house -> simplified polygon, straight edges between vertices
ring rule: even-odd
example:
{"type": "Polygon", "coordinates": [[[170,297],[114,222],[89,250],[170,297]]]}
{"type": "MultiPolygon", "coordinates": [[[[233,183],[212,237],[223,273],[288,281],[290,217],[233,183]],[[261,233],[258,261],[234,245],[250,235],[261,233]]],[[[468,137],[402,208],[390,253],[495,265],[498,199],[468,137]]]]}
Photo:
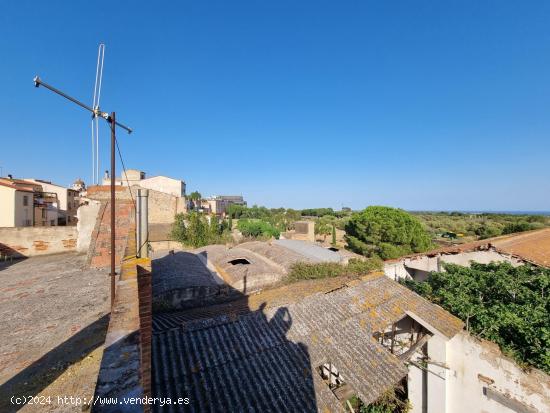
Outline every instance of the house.
{"type": "MultiPolygon", "coordinates": [[[[174,222],[175,215],[179,213],[184,213],[187,211],[186,192],[186,185],[183,180],[162,176],[156,176],[147,178],[145,172],[134,169],[130,169],[122,172],[121,177],[115,178],[115,184],[118,196],[126,196],[130,199],[135,199],[137,195],[137,191],[141,189],[148,189],[148,214],[149,224],[170,224],[174,222]]],[[[87,189],[86,196],[108,202],[109,192],[104,192],[101,186],[92,186],[87,189]],[[107,198],[103,197],[107,194],[107,198]]],[[[110,186],[111,180],[107,170],[102,182],[104,188],[110,186]]]]}
{"type": "Polygon", "coordinates": [[[384,271],[387,276],[396,280],[404,278],[422,281],[427,278],[430,272],[442,270],[444,262],[466,266],[472,261],[480,263],[501,262],[508,262],[514,265],[529,263],[539,266],[550,268],[550,228],[507,235],[441,248],[423,253],[418,253],[396,259],[386,261],[384,265],[384,271]]]}
{"type": "Polygon", "coordinates": [[[218,196],[213,196],[206,199],[206,203],[208,207],[210,213],[218,215],[223,215],[227,212],[227,208],[232,204],[246,206],[247,202],[243,200],[243,196],[239,195],[238,196],[232,195],[216,195],[218,196]]]}
{"type": "Polygon", "coordinates": [[[32,192],[32,196],[30,200],[30,205],[32,208],[31,216],[32,215],[31,223],[25,226],[54,226],[58,225],[59,210],[58,209],[59,201],[56,193],[46,192],[40,184],[21,179],[16,179],[10,176],[7,178],[0,178],[0,182],[11,185],[17,188],[24,190],[30,189],[32,192]]]}
{"type": "MultiPolygon", "coordinates": [[[[148,178],[146,178],[146,173],[142,171],[133,169],[129,169],[118,178],[115,179],[115,185],[132,186],[137,185],[143,188],[153,190],[178,197],[186,197],[186,186],[185,182],[181,180],[160,175],[148,178]]],[[[110,185],[111,180],[106,170],[102,183],[104,185],[110,185]]]]}
{"type": "MultiPolygon", "coordinates": [[[[446,408],[442,412],[482,411],[490,413],[511,412],[537,412],[550,411],[550,376],[535,368],[528,370],[503,353],[495,343],[475,338],[466,331],[462,331],[438,350],[440,359],[445,359],[443,374],[439,373],[444,383],[433,398],[444,399],[446,408]]],[[[385,262],[384,271],[387,278],[396,279],[412,279],[423,282],[433,271],[445,271],[444,263],[467,266],[474,262],[486,264],[493,262],[507,262],[513,266],[528,265],[550,268],[550,227],[545,229],[513,234],[442,248],[385,262]]],[[[418,366],[411,365],[409,375],[420,377],[423,373],[418,366]]],[[[423,404],[413,403],[413,413],[424,411],[423,404]]],[[[430,372],[435,368],[439,370],[438,365],[430,366],[430,372]]],[[[413,393],[411,400],[415,398],[413,393]]]]}
{"type": "Polygon", "coordinates": [[[245,297],[238,301],[174,312],[156,314],[153,321],[154,397],[177,397],[184,394],[192,400],[186,411],[204,411],[207,405],[211,411],[275,411],[329,412],[348,411],[347,401],[360,399],[364,405],[374,402],[389,390],[398,388],[407,393],[413,403],[428,412],[446,412],[445,377],[451,375],[444,367],[447,361],[445,347],[462,329],[462,322],[444,310],[381,274],[370,274],[352,284],[348,282],[319,292],[320,286],[331,281],[302,284],[290,289],[298,293],[309,288],[318,289],[314,293],[294,300],[288,289],[266,291],[255,296],[245,297]]]}
{"type": "Polygon", "coordinates": [[[44,192],[56,195],[58,200],[57,207],[58,214],[57,221],[57,225],[77,225],[77,211],[80,205],[80,195],[79,191],[74,189],[55,184],[50,181],[32,178],[23,180],[26,182],[42,186],[42,192],[44,192]]]}
{"type": "Polygon", "coordinates": [[[34,212],[33,207],[34,191],[32,187],[28,186],[17,185],[0,178],[0,227],[19,227],[32,226],[34,223],[34,212]]]}

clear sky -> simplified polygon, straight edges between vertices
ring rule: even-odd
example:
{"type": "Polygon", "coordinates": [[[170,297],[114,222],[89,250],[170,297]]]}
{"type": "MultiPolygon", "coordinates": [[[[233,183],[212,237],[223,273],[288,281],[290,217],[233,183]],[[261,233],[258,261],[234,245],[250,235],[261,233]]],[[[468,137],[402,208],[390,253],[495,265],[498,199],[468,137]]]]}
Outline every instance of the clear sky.
{"type": "MultiPolygon", "coordinates": [[[[362,208],[373,203],[411,209],[550,210],[550,2],[546,1],[195,1],[149,2],[127,1],[7,1],[0,6],[0,168],[18,177],[38,177],[69,185],[76,177],[91,180],[90,115],[44,89],[34,89],[32,79],[37,73],[47,82],[91,103],[98,43],[106,43],[102,109],[117,112],[118,119],[134,128],[133,135],[118,134],[126,166],[186,180],[189,191],[198,190],[204,195],[243,194],[250,204],[299,208],[328,206],[362,208]]],[[[108,164],[108,127],[102,126],[102,171],[108,164]]]]}

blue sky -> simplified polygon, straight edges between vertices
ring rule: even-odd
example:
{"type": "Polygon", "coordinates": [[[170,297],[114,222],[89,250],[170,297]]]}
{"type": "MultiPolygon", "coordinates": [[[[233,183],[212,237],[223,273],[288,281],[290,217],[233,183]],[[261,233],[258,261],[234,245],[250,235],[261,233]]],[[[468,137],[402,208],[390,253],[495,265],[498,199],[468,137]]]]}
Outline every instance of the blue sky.
{"type": "MultiPolygon", "coordinates": [[[[411,209],[550,210],[550,2],[544,1],[391,1],[245,1],[117,2],[51,1],[18,1],[4,1],[0,7],[0,79],[3,87],[0,96],[0,165],[5,175],[42,177],[67,185],[78,177],[91,180],[90,119],[87,113],[43,89],[34,89],[32,81],[34,74],[91,104],[98,43],[106,43],[102,110],[117,110],[117,118],[135,129],[133,135],[118,134],[126,166],[186,180],[189,190],[198,190],[203,194],[242,194],[252,203],[299,208],[327,206],[362,208],[373,203],[411,209]]],[[[108,128],[102,126],[102,170],[108,165],[108,128]]]]}

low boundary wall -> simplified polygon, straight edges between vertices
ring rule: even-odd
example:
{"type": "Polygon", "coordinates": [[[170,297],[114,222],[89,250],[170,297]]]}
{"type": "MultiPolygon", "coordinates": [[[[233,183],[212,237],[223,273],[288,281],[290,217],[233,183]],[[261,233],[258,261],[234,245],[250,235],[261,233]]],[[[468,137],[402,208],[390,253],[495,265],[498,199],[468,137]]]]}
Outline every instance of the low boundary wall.
{"type": "Polygon", "coordinates": [[[76,226],[53,226],[49,227],[26,227],[0,228],[0,257],[28,257],[72,251],[76,250],[77,241],[78,235],[76,226]]]}
{"type": "MultiPolygon", "coordinates": [[[[116,285],[116,292],[114,306],[112,310],[95,395],[97,401],[101,398],[117,398],[120,402],[124,398],[138,398],[142,400],[151,398],[151,362],[152,316],[151,264],[150,258],[135,258],[135,237],[129,237],[125,255],[121,265],[121,272],[116,285]]],[[[92,412],[148,412],[152,409],[150,404],[137,403],[133,405],[124,405],[123,410],[119,405],[97,404],[93,406],[92,412]]]]}

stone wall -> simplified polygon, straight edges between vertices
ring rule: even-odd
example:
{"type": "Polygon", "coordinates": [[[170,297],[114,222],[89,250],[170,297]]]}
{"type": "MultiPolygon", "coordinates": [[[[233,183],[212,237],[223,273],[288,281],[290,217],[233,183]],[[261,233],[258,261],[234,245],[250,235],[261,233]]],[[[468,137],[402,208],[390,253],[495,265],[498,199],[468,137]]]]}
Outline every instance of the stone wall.
{"type": "Polygon", "coordinates": [[[148,197],[148,214],[149,224],[173,223],[176,214],[182,212],[186,212],[185,203],[185,198],[175,196],[153,190],[149,190],[148,197]]]}
{"type": "Polygon", "coordinates": [[[73,226],[55,226],[51,227],[22,227],[0,228],[0,257],[27,257],[65,252],[76,250],[77,240],[77,228],[73,226]]]}

